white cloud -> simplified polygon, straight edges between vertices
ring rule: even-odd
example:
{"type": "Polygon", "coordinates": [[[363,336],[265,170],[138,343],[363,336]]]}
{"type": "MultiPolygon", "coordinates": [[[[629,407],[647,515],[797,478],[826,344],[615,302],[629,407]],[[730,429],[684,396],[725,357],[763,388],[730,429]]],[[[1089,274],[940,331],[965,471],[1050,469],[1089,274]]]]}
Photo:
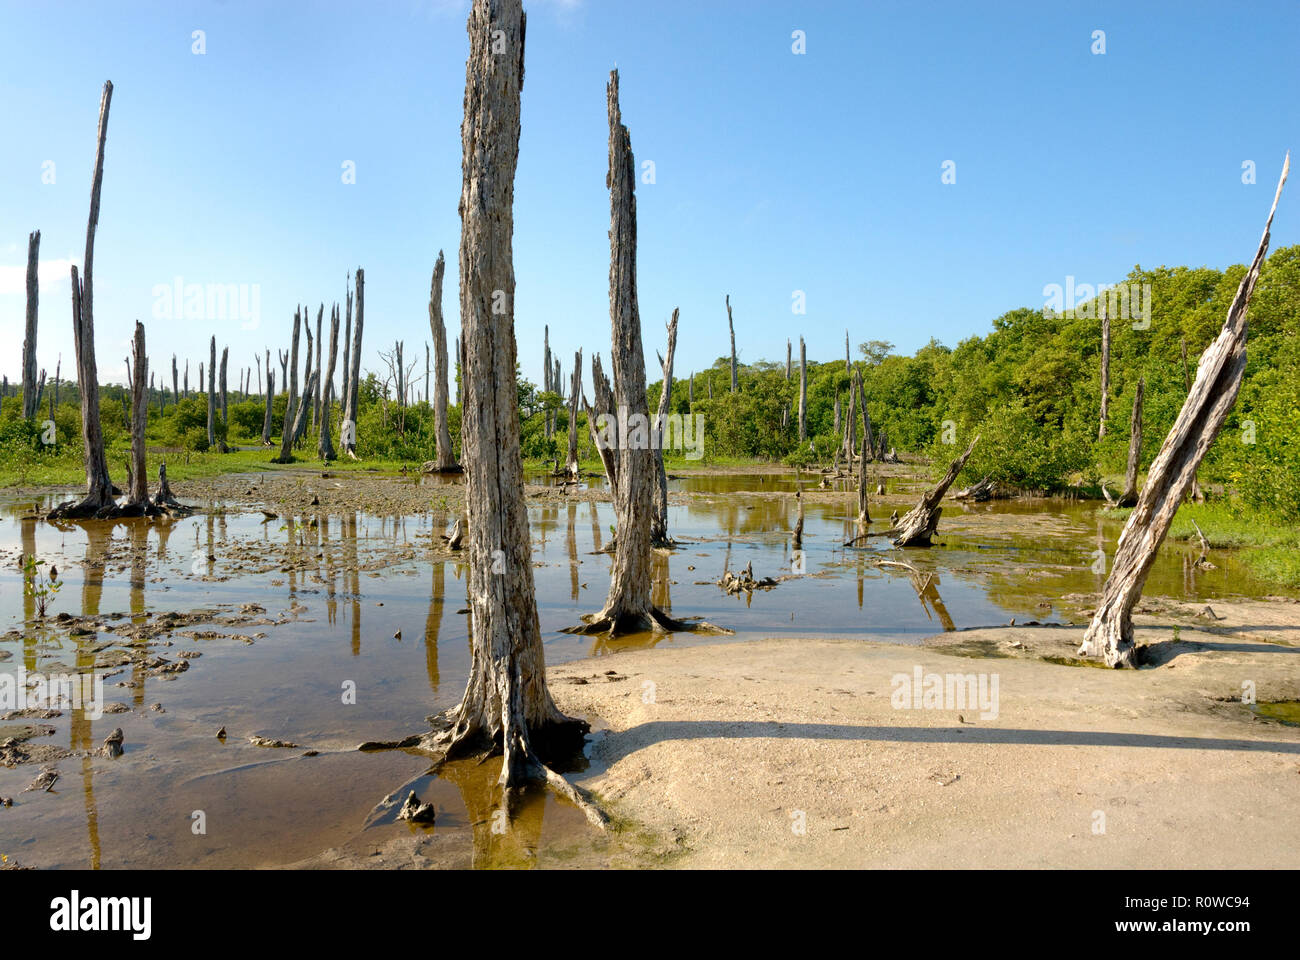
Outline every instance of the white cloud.
{"type": "MultiPolygon", "coordinates": [[[[68,291],[70,284],[70,266],[77,261],[70,258],[41,260],[38,266],[38,279],[42,296],[48,291],[68,291]]],[[[26,265],[0,265],[0,295],[13,295],[26,296],[26,265]]]]}

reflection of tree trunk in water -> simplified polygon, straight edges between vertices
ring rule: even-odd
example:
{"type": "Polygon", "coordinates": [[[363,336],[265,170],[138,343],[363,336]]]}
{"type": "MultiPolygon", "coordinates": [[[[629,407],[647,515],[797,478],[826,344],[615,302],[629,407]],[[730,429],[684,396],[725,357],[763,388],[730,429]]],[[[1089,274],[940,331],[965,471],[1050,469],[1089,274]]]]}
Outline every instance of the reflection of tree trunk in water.
{"type": "Polygon", "coordinates": [[[568,505],[567,526],[567,544],[570,564],[571,594],[571,599],[576,602],[579,598],[579,573],[578,568],[579,562],[576,539],[576,518],[577,504],[571,501],[568,505]]]}
{"type": "Polygon", "coordinates": [[[341,517],[341,540],[345,546],[344,561],[344,581],[351,596],[351,631],[350,642],[352,656],[359,656],[361,651],[360,623],[361,619],[359,564],[357,546],[357,514],[354,512],[341,517]]]}
{"type": "Polygon", "coordinates": [[[441,561],[433,561],[432,566],[432,582],[430,600],[425,631],[426,671],[432,693],[436,699],[439,686],[438,643],[440,628],[445,606],[445,564],[441,561]]]}
{"type": "MultiPolygon", "coordinates": [[[[206,576],[212,577],[215,573],[214,532],[214,516],[209,512],[206,518],[206,547],[204,552],[206,567],[206,576]]],[[[292,526],[290,526],[290,531],[292,534],[292,526]]],[[[292,525],[292,519],[289,524],[292,525]]]]}
{"type": "MultiPolygon", "coordinates": [[[[93,761],[91,755],[94,751],[93,722],[83,709],[69,709],[70,729],[69,749],[75,753],[84,753],[81,764],[90,856],[90,869],[99,869],[101,854],[97,813],[93,792],[93,761]]],[[[92,651],[95,636],[91,635],[77,644],[76,661],[76,673],[80,675],[93,675],[95,655],[92,651]]]]}
{"type": "MultiPolygon", "coordinates": [[[[21,519],[21,550],[23,558],[36,556],[36,517],[30,517],[21,519]]],[[[36,630],[24,630],[24,666],[29,673],[35,671],[37,658],[36,646],[39,641],[36,630]]],[[[24,624],[30,623],[35,619],[36,613],[35,597],[23,590],[23,614],[24,624]]]]}
{"type": "Polygon", "coordinates": [[[532,868],[536,866],[545,809],[545,796],[530,789],[509,803],[489,765],[468,760],[445,763],[438,771],[438,777],[456,785],[466,806],[467,822],[471,825],[473,841],[473,864],[474,869],[495,868],[532,868]]]}
{"type": "Polygon", "coordinates": [[[590,500],[589,502],[591,517],[593,540],[593,552],[602,552],[602,538],[598,515],[597,506],[595,500],[590,500]]]}
{"type": "Polygon", "coordinates": [[[671,603],[669,579],[669,559],[666,553],[656,550],[651,559],[651,574],[652,584],[651,601],[654,606],[666,613],[671,611],[671,603]]]}

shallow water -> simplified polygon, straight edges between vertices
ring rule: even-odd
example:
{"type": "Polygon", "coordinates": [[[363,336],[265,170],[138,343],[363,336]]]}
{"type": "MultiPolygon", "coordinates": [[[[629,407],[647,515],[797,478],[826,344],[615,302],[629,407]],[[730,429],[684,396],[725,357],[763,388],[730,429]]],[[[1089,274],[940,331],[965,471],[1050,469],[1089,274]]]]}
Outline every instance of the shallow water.
{"type": "MultiPolygon", "coordinates": [[[[464,566],[428,560],[428,542],[451,523],[446,513],[393,517],[320,512],[266,522],[259,512],[209,513],[163,525],[132,521],[55,526],[30,517],[63,497],[0,500],[0,630],[23,634],[0,640],[0,673],[94,672],[97,648],[120,639],[108,632],[76,638],[34,626],[35,600],[24,595],[20,558],[32,554],[58,567],[60,585],[49,614],[122,615],[109,623],[141,622],[147,613],[215,608],[221,616],[255,602],[278,624],[210,627],[223,636],[197,640],[179,635],[155,652],[169,660],[182,649],[201,652],[185,673],[158,678],[131,664],[105,680],[106,699],[132,709],[92,720],[73,710],[47,721],[54,734],[33,739],[79,751],[95,748],[115,726],[125,731],[124,758],[72,757],[56,762],[61,778],[50,792],[21,792],[39,771],[37,763],[0,770],[0,795],[14,798],[13,808],[0,808],[0,852],[28,866],[253,866],[295,863],[336,847],[363,858],[397,835],[424,838],[416,856],[429,863],[492,866],[554,862],[590,837],[578,811],[542,791],[531,792],[503,832],[495,830],[497,764],[453,767],[437,778],[423,776],[428,760],[405,751],[358,754],[353,748],[363,740],[392,739],[427,728],[425,717],[459,701],[469,664],[464,566]],[[431,829],[367,817],[385,794],[413,787],[438,807],[438,823],[431,829]],[[321,753],[250,746],[250,735],[286,739],[321,753]]],[[[560,632],[602,606],[608,581],[612,505],[585,502],[547,503],[529,508],[539,612],[548,663],[612,654],[633,647],[737,643],[769,636],[839,636],[879,642],[913,643],[942,630],[1071,618],[1063,596],[1098,591],[1105,577],[1092,571],[1098,546],[1111,556],[1120,526],[1092,505],[1046,501],[946,506],[935,549],[898,551],[876,537],[861,551],[841,546],[855,532],[843,506],[807,502],[802,561],[789,545],[795,502],[763,493],[793,488],[794,474],[683,477],[672,485],[698,496],[670,508],[670,527],[681,549],[655,555],[653,599],[678,617],[701,617],[736,631],[733,637],[645,636],[612,642],[560,632]],[[726,596],[712,581],[752,563],[755,577],[805,574],[753,595],[726,596]],[[907,562],[919,572],[873,565],[879,559],[907,562]]],[[[1147,594],[1191,599],[1268,594],[1229,551],[1214,552],[1215,571],[1192,568],[1197,550],[1167,543],[1148,581],[1147,594]]],[[[891,479],[891,494],[912,485],[891,479]]]]}

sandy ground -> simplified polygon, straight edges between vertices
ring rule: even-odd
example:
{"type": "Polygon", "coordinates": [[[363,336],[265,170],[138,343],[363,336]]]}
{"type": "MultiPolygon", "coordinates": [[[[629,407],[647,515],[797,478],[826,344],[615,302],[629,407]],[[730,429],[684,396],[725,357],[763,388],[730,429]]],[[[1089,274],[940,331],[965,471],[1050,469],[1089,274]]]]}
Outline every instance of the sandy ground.
{"type": "Polygon", "coordinates": [[[593,768],[582,782],[616,812],[678,845],[674,865],[701,867],[1300,867],[1300,729],[1262,718],[1242,700],[1243,684],[1253,683],[1260,702],[1300,697],[1300,603],[1278,601],[1214,604],[1214,618],[1178,603],[1139,618],[1138,641],[1148,645],[1154,665],[1137,671],[1113,671],[1044,660],[1073,657],[1082,629],[1019,627],[946,633],[919,647],[779,638],[749,644],[635,651],[558,666],[549,672],[559,706],[604,728],[593,750],[593,768]],[[897,709],[890,704],[897,674],[912,676],[918,665],[924,674],[981,674],[998,677],[997,717],[981,717],[979,709],[897,709]]]}

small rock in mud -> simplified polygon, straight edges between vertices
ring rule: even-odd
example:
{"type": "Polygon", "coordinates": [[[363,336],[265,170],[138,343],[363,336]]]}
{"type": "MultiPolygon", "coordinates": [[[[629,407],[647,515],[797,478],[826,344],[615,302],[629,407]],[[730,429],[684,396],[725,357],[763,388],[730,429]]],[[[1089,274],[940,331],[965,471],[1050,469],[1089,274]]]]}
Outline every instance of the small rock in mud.
{"type": "Polygon", "coordinates": [[[150,706],[150,711],[158,713],[164,713],[166,712],[164,708],[161,703],[155,703],[150,706]]]}
{"type": "Polygon", "coordinates": [[[122,746],[124,739],[124,735],[121,728],[116,728],[104,739],[100,754],[109,758],[115,758],[122,755],[124,751],[122,746]]]}
{"type": "Polygon", "coordinates": [[[225,739],[227,735],[226,727],[221,726],[217,732],[215,736],[219,739],[225,739]]]}
{"type": "Polygon", "coordinates": [[[0,797],[0,806],[5,807],[12,807],[13,803],[13,799],[10,797],[0,797]]]}
{"type": "Polygon", "coordinates": [[[258,736],[250,736],[248,739],[249,743],[256,746],[276,748],[297,748],[299,745],[290,741],[271,738],[266,738],[258,736]]]}
{"type": "Polygon", "coordinates": [[[109,714],[115,714],[129,712],[131,708],[127,704],[121,703],[113,703],[104,707],[104,713],[109,714]]]}
{"type": "Polygon", "coordinates": [[[413,789],[408,795],[401,809],[397,815],[397,819],[420,823],[433,823],[435,819],[435,809],[432,803],[421,803],[413,789]]]}
{"type": "Polygon", "coordinates": [[[51,789],[58,780],[60,775],[57,770],[46,768],[24,789],[24,792],[40,791],[47,792],[51,789]]]}
{"type": "Polygon", "coordinates": [[[310,749],[306,751],[300,756],[307,757],[314,757],[319,755],[319,751],[314,749],[310,749]]]}

